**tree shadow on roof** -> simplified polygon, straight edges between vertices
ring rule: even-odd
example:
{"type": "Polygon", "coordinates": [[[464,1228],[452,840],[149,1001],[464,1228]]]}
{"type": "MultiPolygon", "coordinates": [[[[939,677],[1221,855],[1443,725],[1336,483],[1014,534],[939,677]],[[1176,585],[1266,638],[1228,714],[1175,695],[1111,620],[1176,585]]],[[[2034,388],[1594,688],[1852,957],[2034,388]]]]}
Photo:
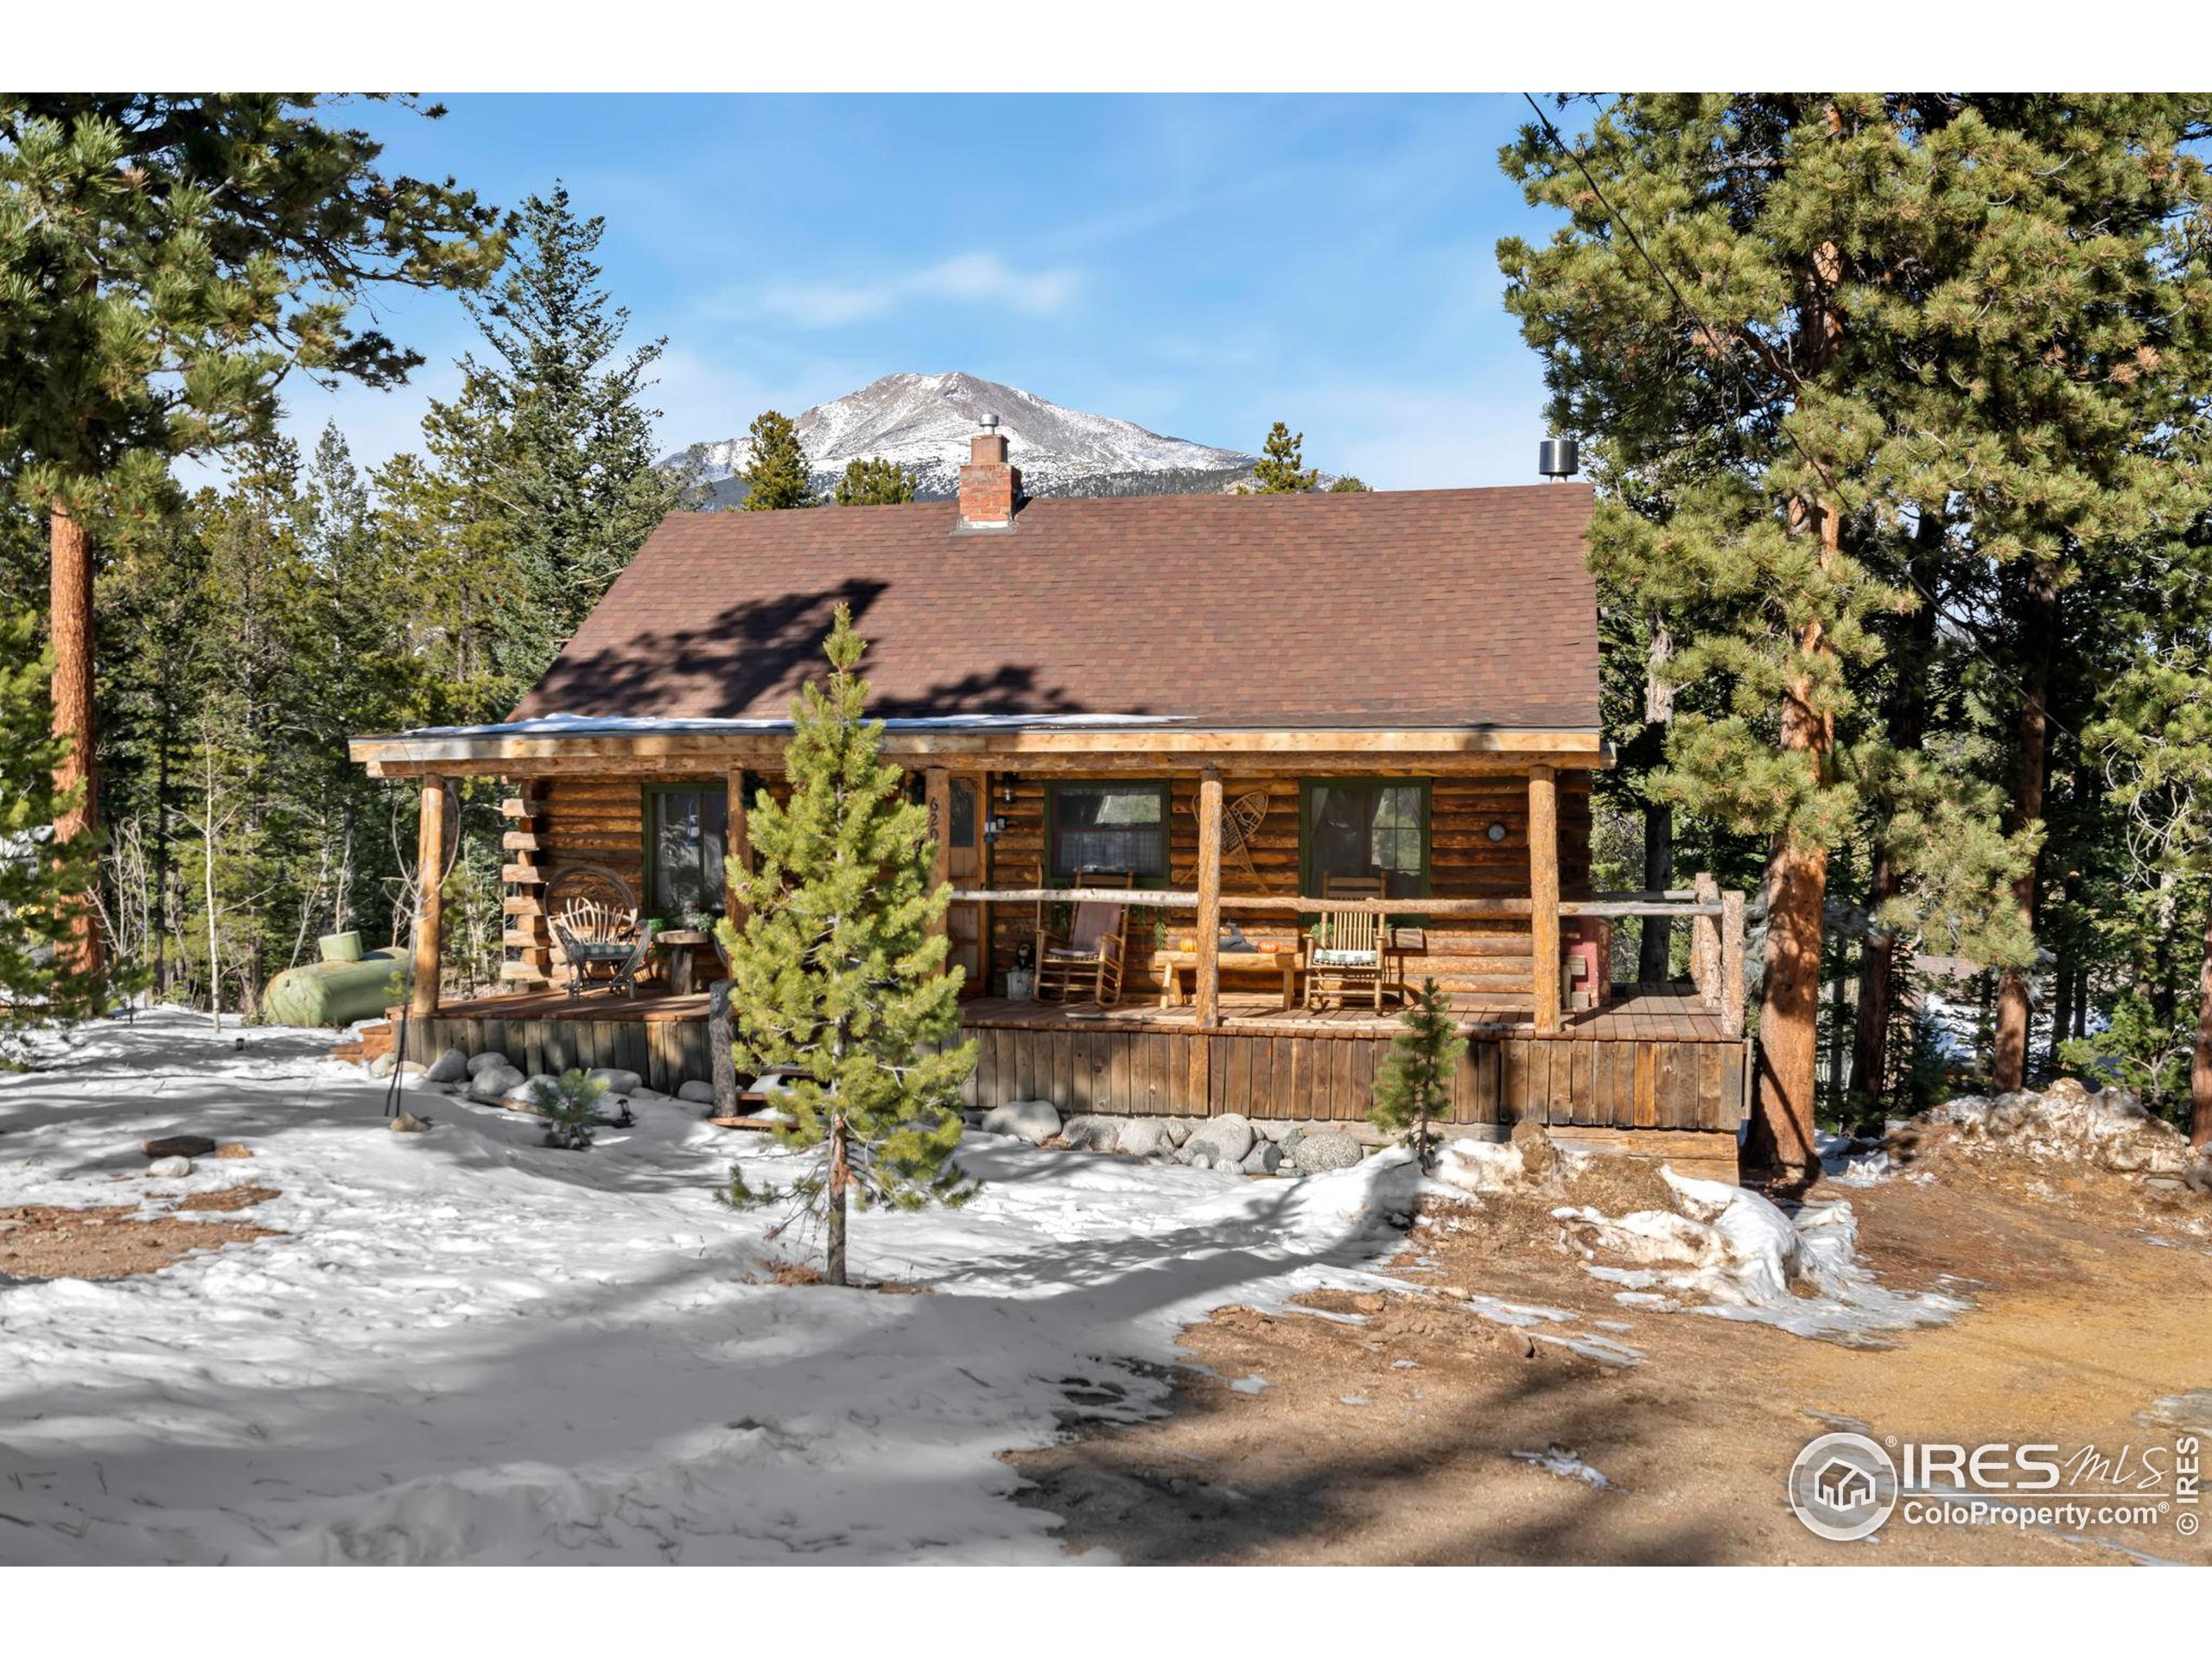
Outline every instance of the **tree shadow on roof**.
{"type": "MultiPolygon", "coordinates": [[[[835,584],[729,605],[698,626],[640,632],[601,644],[569,646],[510,717],[518,719],[556,715],[709,719],[783,719],[804,683],[827,672],[822,648],[839,603],[849,607],[856,630],[868,637],[867,618],[888,586],[883,581],[855,577],[835,584]]],[[[870,714],[885,718],[1078,714],[1095,711],[1048,679],[1041,664],[1018,663],[1010,649],[990,661],[942,664],[957,671],[918,691],[879,695],[871,702],[870,714]]],[[[911,645],[905,658],[887,662],[893,678],[907,684],[918,682],[911,645]]],[[[882,671],[887,654],[874,647],[861,671],[882,671]]],[[[1147,707],[1108,711],[1144,715],[1147,707]]]]}

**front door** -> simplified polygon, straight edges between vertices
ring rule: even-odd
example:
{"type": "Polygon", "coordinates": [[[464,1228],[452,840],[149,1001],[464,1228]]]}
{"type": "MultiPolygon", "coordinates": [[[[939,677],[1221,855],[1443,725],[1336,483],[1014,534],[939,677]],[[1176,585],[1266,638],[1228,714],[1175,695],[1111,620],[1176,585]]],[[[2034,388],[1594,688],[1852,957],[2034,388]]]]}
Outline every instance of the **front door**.
{"type": "MultiPolygon", "coordinates": [[[[948,875],[956,890],[985,886],[983,817],[988,798],[985,779],[979,775],[953,773],[948,779],[949,821],[943,830],[946,836],[948,875]]],[[[950,943],[950,961],[964,970],[963,995],[988,995],[989,988],[984,944],[988,927],[988,905],[955,901],[948,912],[947,927],[950,943]]]]}

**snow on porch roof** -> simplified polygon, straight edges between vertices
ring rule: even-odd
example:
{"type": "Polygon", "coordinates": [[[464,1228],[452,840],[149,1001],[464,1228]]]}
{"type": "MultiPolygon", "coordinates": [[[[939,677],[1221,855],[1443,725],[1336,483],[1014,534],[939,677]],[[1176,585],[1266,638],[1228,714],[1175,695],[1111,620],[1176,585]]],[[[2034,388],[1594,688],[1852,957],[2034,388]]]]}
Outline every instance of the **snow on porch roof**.
{"type": "MultiPolygon", "coordinates": [[[[792,728],[789,719],[617,716],[594,716],[563,713],[495,723],[412,728],[401,735],[410,738],[502,738],[745,734],[786,733],[792,728]]],[[[1134,728],[1187,723],[1182,716],[1097,714],[1025,715],[969,714],[929,717],[891,717],[881,721],[887,731],[1000,731],[1134,728]]]]}

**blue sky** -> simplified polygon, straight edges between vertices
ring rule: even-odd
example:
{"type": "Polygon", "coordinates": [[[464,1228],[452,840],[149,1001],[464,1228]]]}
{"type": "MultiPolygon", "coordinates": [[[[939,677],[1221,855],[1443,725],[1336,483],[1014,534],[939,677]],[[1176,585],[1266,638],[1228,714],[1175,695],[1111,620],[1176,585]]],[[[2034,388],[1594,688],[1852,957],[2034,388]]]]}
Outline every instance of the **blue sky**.
{"type": "MultiPolygon", "coordinates": [[[[471,95],[443,98],[451,113],[435,124],[388,107],[345,112],[386,138],[388,168],[453,176],[505,206],[564,178],[580,211],[604,215],[607,287],[632,314],[632,338],[668,336],[658,402],[666,447],[734,435],[764,407],[796,411],[893,372],[965,371],[1184,438],[1254,449],[1274,418],[1305,430],[1306,461],[1392,488],[1530,481],[1542,412],[1539,368],[1502,308],[1493,247],[1501,233],[1548,230],[1498,172],[1494,156],[1527,110],[1516,98],[1052,98],[471,95]]],[[[412,445],[425,397],[450,394],[474,328],[451,296],[379,297],[381,324],[429,359],[397,393],[291,388],[291,427],[306,439],[334,417],[367,462],[412,445]]]]}

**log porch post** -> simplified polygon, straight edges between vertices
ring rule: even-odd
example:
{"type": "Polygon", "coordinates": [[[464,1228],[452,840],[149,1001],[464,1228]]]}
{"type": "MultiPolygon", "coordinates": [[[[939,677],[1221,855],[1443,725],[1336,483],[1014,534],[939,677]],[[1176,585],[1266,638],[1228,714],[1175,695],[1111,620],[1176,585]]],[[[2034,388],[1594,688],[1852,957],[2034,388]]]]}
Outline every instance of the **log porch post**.
{"type": "MultiPolygon", "coordinates": [[[[1694,986],[1707,1005],[1719,1012],[1724,1009],[1726,993],[1723,969],[1719,922],[1708,914],[1693,918],[1690,931],[1690,972],[1694,986]]],[[[1716,877],[1704,870],[1694,876],[1692,890],[1696,904],[1708,907],[1724,902],[1716,877]]]]}
{"type": "Polygon", "coordinates": [[[1210,766],[1202,770],[1197,808],[1198,836],[1198,855],[1197,957],[1195,975],[1196,1024],[1204,1030],[1218,1026],[1218,958],[1220,919],[1223,801],[1223,782],[1218,768],[1210,766]]]}
{"type": "MultiPolygon", "coordinates": [[[[944,767],[938,766],[925,770],[925,801],[932,849],[929,880],[931,892],[935,893],[950,880],[950,798],[949,772],[944,767]]],[[[949,915],[941,914],[929,929],[933,935],[944,935],[949,930],[949,915]]]]}
{"type": "Polygon", "coordinates": [[[1742,892],[1732,890],[1721,894],[1723,911],[1720,925],[1719,968],[1722,1032],[1730,1037],[1741,1036],[1744,1028],[1745,996],[1745,898],[1742,892]]]}
{"type": "MultiPolygon", "coordinates": [[[[742,767],[731,768],[727,775],[726,855],[740,868],[749,873],[753,868],[747,791],[747,773],[742,767]]],[[[725,871],[725,914],[734,927],[743,927],[747,910],[735,887],[725,871]]]]}
{"type": "Polygon", "coordinates": [[[422,779],[418,819],[417,917],[413,948],[410,1010],[416,1017],[434,1014],[439,1007],[442,930],[442,879],[443,872],[447,794],[444,779],[432,775],[422,779]]]}
{"type": "Polygon", "coordinates": [[[1535,1028],[1541,1033],[1558,1030],[1560,1021],[1560,960],[1559,860],[1555,772],[1550,766],[1532,766],[1529,784],[1533,1011],[1535,1028]]]}

